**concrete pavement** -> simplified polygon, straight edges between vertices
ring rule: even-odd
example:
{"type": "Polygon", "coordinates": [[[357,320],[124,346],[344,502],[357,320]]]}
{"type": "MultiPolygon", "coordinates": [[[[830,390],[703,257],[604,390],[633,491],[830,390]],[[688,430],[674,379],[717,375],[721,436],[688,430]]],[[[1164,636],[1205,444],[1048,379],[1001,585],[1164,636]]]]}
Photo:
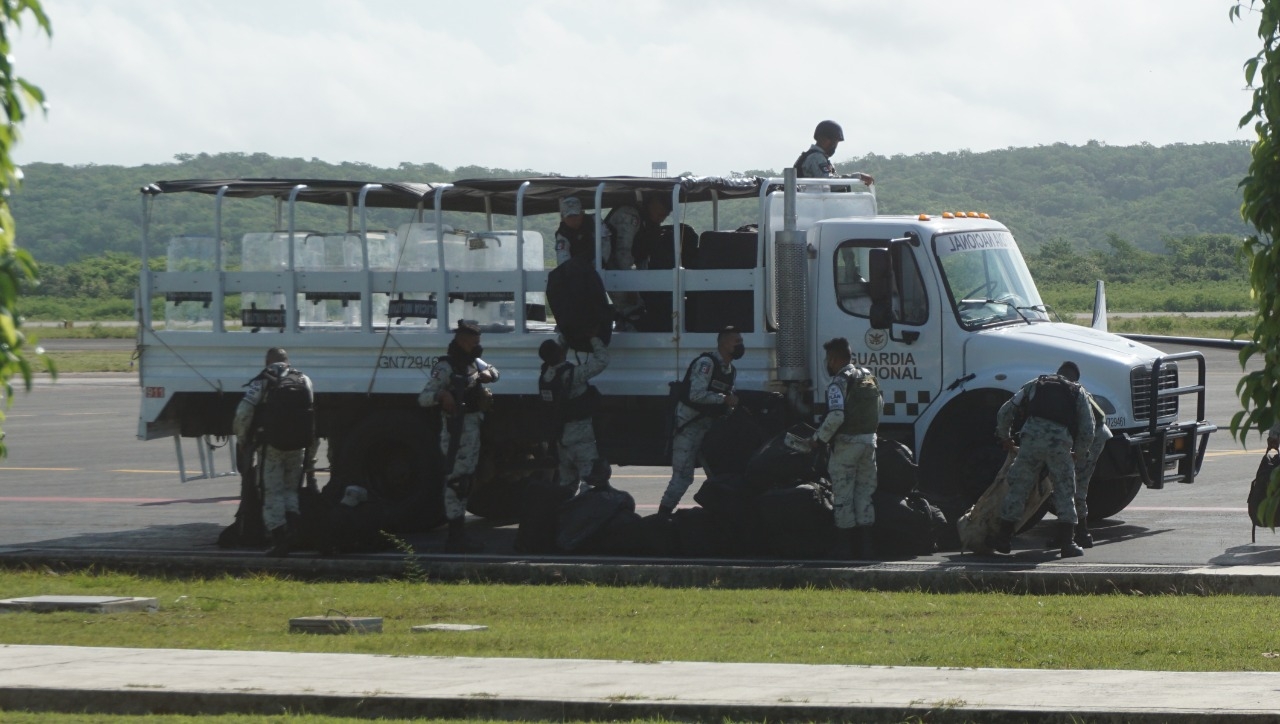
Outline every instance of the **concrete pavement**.
{"type": "Polygon", "coordinates": [[[956,669],[905,667],[435,657],[0,645],[0,709],[138,714],[156,712],[188,714],[301,712],[358,717],[452,718],[457,717],[529,720],[586,720],[652,718],[685,721],[902,721],[914,716],[929,721],[1093,721],[1154,722],[1222,720],[1275,722],[1280,674],[1253,672],[1163,672],[1096,670],[956,669]]]}

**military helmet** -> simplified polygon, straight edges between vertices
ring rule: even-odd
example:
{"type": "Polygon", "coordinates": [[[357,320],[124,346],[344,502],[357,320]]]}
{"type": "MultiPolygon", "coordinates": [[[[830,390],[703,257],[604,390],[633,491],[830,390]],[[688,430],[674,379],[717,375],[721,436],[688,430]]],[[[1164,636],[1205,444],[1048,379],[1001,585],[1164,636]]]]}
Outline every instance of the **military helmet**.
{"type": "Polygon", "coordinates": [[[821,138],[828,138],[840,142],[845,140],[843,134],[842,127],[834,121],[830,120],[824,120],[819,123],[815,129],[814,134],[815,142],[821,138]]]}

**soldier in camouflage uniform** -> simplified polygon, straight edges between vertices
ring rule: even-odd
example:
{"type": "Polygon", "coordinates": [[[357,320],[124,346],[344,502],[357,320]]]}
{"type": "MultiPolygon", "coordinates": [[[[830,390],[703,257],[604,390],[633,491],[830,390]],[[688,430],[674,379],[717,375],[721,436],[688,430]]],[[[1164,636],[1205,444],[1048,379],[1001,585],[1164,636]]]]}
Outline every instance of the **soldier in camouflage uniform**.
{"type": "MultiPolygon", "coordinates": [[[[313,430],[308,432],[311,441],[306,448],[297,450],[281,450],[266,444],[261,430],[253,429],[262,422],[254,420],[257,407],[263,400],[268,388],[268,375],[277,379],[290,369],[287,352],[280,348],[271,348],[266,354],[264,372],[248,384],[246,393],[237,407],[233,420],[233,431],[243,449],[258,453],[256,461],[262,486],[262,514],[264,526],[271,536],[271,547],[267,554],[279,557],[288,555],[296,537],[300,512],[298,492],[305,471],[314,470],[314,457],[317,447],[313,430]]],[[[306,386],[311,388],[311,381],[304,375],[300,375],[306,386]]]]}
{"type": "Polygon", "coordinates": [[[694,473],[703,440],[716,418],[734,409],[739,402],[734,390],[736,371],[731,361],[739,359],[745,354],[745,347],[740,333],[732,327],[726,327],[717,336],[717,349],[713,352],[704,353],[693,360],[686,372],[682,385],[681,398],[676,407],[675,431],[672,443],[672,476],[661,500],[659,515],[670,516],[693,481],[694,473]]]}
{"type": "Polygon", "coordinates": [[[835,523],[842,533],[844,552],[851,558],[874,558],[872,527],[875,520],[872,496],[877,486],[876,447],[876,431],[883,406],[882,397],[876,380],[869,370],[853,365],[850,345],[845,338],[834,338],[824,344],[826,352],[826,369],[831,378],[827,391],[827,413],[819,428],[809,442],[811,448],[831,443],[828,470],[832,481],[835,523]]]}
{"type": "MultiPolygon", "coordinates": [[[[645,197],[641,206],[631,205],[614,208],[605,220],[612,239],[612,254],[605,258],[603,266],[608,269],[623,270],[634,269],[647,269],[650,256],[660,240],[662,225],[671,212],[670,199],[662,194],[652,193],[645,197]]],[[[644,306],[640,294],[633,292],[615,292],[611,297],[621,324],[620,330],[633,331],[635,321],[643,312],[644,306]]]]}
{"type": "Polygon", "coordinates": [[[560,486],[573,486],[575,492],[582,492],[587,486],[602,487],[608,485],[609,469],[607,463],[599,457],[593,426],[593,419],[598,393],[588,381],[601,373],[608,365],[610,353],[598,337],[591,337],[590,342],[592,350],[585,361],[575,364],[566,359],[564,346],[554,340],[543,341],[538,353],[543,362],[538,388],[544,401],[551,404],[554,421],[547,421],[554,426],[559,434],[555,437],[559,461],[558,480],[560,486]],[[585,482],[582,490],[578,490],[580,481],[585,482]]]}
{"type": "MultiPolygon", "coordinates": [[[[594,253],[595,239],[595,217],[583,213],[582,203],[577,197],[567,196],[560,199],[559,205],[562,220],[555,234],[555,250],[557,266],[571,258],[571,248],[579,243],[589,243],[594,253]]],[[[612,251],[612,245],[608,225],[603,225],[601,252],[602,260],[609,261],[612,251]]]]}
{"type": "MultiPolygon", "coordinates": [[[[819,178],[840,177],[830,159],[834,154],[839,143],[845,140],[841,126],[832,120],[825,120],[818,124],[814,133],[814,144],[797,158],[793,165],[797,172],[798,178],[819,178]]],[[[852,176],[859,179],[866,185],[874,184],[874,180],[869,174],[856,173],[852,176]]]]}
{"type": "Polygon", "coordinates": [[[460,322],[446,354],[432,368],[429,379],[417,402],[424,407],[440,406],[442,426],[439,442],[445,468],[444,502],[448,531],[445,547],[446,552],[471,552],[477,549],[468,546],[465,535],[465,521],[467,498],[480,453],[480,431],[485,413],[491,405],[491,395],[484,385],[499,380],[498,369],[482,361],[481,332],[475,324],[460,322]]]}
{"type": "MultiPolygon", "coordinates": [[[[1099,459],[1107,442],[1114,436],[1106,423],[1106,415],[1091,394],[1082,387],[1090,407],[1094,431],[1093,440],[1084,454],[1076,453],[1075,474],[1076,482],[1074,499],[1076,508],[1077,520],[1075,531],[1075,542],[1082,548],[1093,548],[1093,538],[1089,531],[1087,497],[1092,477],[1099,459]]],[[[1077,377],[1073,379],[1070,374],[1075,365],[1068,369],[1065,364],[1058,372],[1078,383],[1078,369],[1074,370],[1077,377]]]]}
{"type": "Polygon", "coordinates": [[[1094,418],[1087,398],[1078,384],[1067,377],[1073,369],[1075,377],[1079,377],[1078,369],[1072,362],[1064,362],[1058,374],[1041,376],[1025,384],[1000,409],[997,416],[996,435],[1007,450],[1017,450],[1016,456],[1008,471],[1009,490],[1002,505],[998,530],[988,542],[994,550],[1004,553],[1011,551],[1011,539],[1032,487],[1046,471],[1053,478],[1055,507],[1058,519],[1057,541],[1063,558],[1083,555],[1083,550],[1074,542],[1074,531],[1077,519],[1074,501],[1076,487],[1073,451],[1088,451],[1094,437],[1094,418]],[[1021,432],[1021,445],[1015,447],[1011,438],[1013,425],[1019,417],[1026,417],[1021,432]]]}

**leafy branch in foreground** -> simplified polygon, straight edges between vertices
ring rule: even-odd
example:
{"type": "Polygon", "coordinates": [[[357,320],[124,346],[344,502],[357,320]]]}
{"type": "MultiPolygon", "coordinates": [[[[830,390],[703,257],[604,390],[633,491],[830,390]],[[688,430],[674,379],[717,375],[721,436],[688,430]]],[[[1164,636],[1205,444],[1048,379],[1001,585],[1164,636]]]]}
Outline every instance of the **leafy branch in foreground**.
{"type": "Polygon", "coordinates": [[[1245,82],[1253,90],[1251,107],[1240,121],[1241,128],[1251,123],[1258,137],[1252,148],[1252,159],[1248,174],[1239,184],[1243,193],[1242,215],[1257,231],[1245,241],[1241,252],[1249,262],[1250,281],[1257,308],[1251,338],[1239,354],[1242,367],[1255,355],[1263,355],[1262,369],[1244,374],[1236,388],[1243,408],[1233,416],[1231,426],[1233,436],[1242,442],[1251,430],[1270,427],[1275,421],[1280,394],[1276,376],[1280,368],[1280,250],[1274,242],[1280,223],[1280,207],[1275,203],[1280,191],[1280,141],[1274,122],[1280,115],[1280,3],[1275,0],[1249,0],[1247,7],[1242,0],[1229,10],[1232,21],[1239,20],[1244,9],[1257,12],[1262,49],[1244,63],[1245,82]]]}
{"type": "MultiPolygon", "coordinates": [[[[0,103],[4,109],[7,121],[0,128],[0,205],[0,374],[6,410],[11,403],[13,395],[12,377],[20,375],[27,390],[31,388],[33,371],[31,362],[27,357],[27,339],[21,330],[22,319],[19,313],[20,289],[24,281],[35,280],[37,273],[36,264],[30,254],[16,246],[15,225],[9,202],[10,191],[20,185],[22,174],[11,155],[19,137],[18,128],[26,116],[28,106],[45,108],[45,98],[42,89],[15,75],[12,56],[12,37],[19,29],[25,17],[29,15],[46,35],[52,36],[50,21],[38,0],[0,0],[0,103]]],[[[8,453],[0,430],[0,458],[8,453]]],[[[0,423],[5,418],[0,411],[0,423]]]]}

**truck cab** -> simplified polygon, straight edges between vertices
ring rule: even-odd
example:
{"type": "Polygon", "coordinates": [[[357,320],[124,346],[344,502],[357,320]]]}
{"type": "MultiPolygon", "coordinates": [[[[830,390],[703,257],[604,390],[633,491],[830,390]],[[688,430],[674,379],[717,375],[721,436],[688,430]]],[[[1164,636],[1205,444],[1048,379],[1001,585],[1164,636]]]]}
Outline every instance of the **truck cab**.
{"type": "MultiPolygon", "coordinates": [[[[1105,450],[1090,491],[1090,512],[1099,519],[1114,515],[1131,501],[1143,484],[1157,488],[1173,477],[1191,483],[1213,426],[1203,421],[1203,359],[1193,354],[1183,362],[1199,363],[1197,383],[1180,389],[1178,364],[1151,347],[1091,328],[1059,322],[1043,302],[1010,230],[983,214],[947,212],[914,216],[832,219],[816,222],[806,233],[815,252],[813,302],[816,318],[811,353],[819,360],[822,341],[845,336],[854,348],[854,363],[873,371],[884,393],[881,434],[898,439],[918,452],[925,492],[941,500],[973,501],[990,483],[1005,457],[994,436],[996,411],[1026,381],[1054,371],[1066,359],[1079,364],[1082,383],[1100,404],[1115,435],[1105,450]],[[1199,393],[1196,421],[1160,444],[1147,434],[1152,426],[1176,425],[1179,394],[1199,393]],[[1160,397],[1153,409],[1149,395],[1153,388],[1160,397]]],[[[819,389],[826,381],[823,370],[815,369],[819,389]]],[[[814,405],[821,412],[822,400],[815,396],[814,405]]]]}

